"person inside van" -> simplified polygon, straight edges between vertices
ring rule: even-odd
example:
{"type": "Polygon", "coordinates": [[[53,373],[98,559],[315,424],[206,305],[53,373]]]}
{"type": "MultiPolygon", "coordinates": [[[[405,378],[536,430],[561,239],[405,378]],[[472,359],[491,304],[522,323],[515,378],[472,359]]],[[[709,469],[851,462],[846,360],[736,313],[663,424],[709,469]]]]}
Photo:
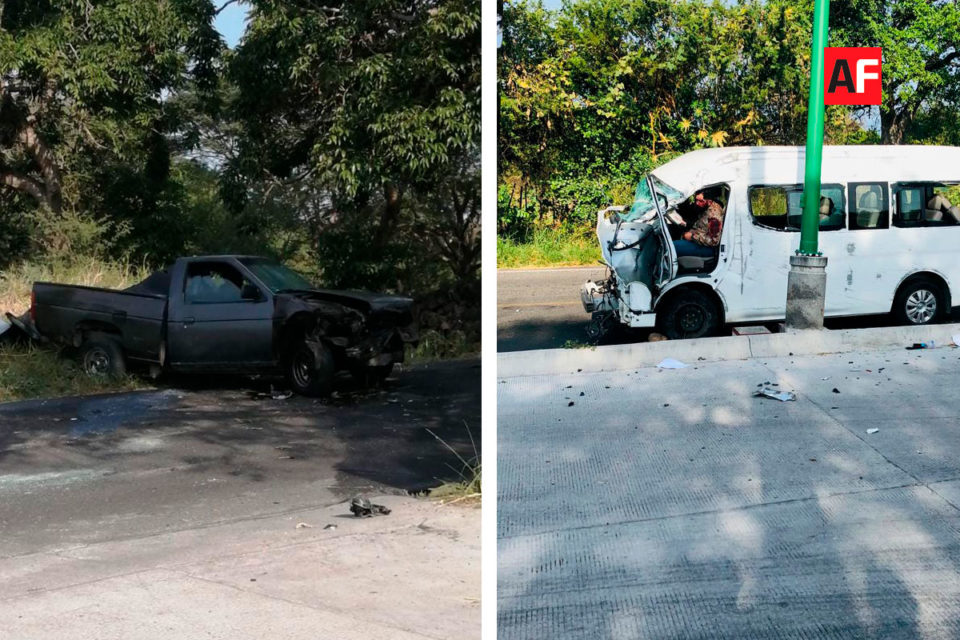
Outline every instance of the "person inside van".
{"type": "Polygon", "coordinates": [[[685,232],[680,239],[674,241],[677,256],[694,256],[707,258],[714,257],[715,249],[719,244],[721,235],[723,219],[723,208],[713,200],[706,198],[704,192],[700,191],[695,194],[693,205],[698,212],[698,216],[691,229],[685,232]]]}

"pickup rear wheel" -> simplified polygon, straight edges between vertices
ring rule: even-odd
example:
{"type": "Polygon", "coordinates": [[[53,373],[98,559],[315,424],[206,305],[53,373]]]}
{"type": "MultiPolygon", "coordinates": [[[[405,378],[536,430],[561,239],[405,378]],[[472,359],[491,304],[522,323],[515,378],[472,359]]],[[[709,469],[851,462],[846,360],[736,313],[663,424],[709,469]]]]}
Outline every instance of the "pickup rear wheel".
{"type": "Polygon", "coordinates": [[[335,368],[333,355],[328,347],[320,342],[304,341],[291,353],[287,363],[286,370],[288,381],[295,392],[302,395],[313,397],[321,397],[329,395],[332,391],[335,368]]]}
{"type": "Polygon", "coordinates": [[[111,377],[116,378],[123,377],[126,373],[126,363],[122,348],[114,338],[100,334],[93,334],[86,339],[80,347],[79,356],[79,362],[82,369],[86,374],[97,377],[111,377]]]}

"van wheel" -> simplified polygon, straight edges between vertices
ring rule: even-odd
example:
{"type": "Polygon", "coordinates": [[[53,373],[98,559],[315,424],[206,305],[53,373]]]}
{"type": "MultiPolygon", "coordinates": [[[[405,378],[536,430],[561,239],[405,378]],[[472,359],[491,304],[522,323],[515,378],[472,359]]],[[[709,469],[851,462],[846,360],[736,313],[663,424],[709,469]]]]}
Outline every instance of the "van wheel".
{"type": "Polygon", "coordinates": [[[96,377],[120,378],[126,375],[126,363],[122,348],[115,339],[103,335],[94,334],[87,338],[80,347],[78,359],[82,370],[88,375],[96,377]]]}
{"type": "Polygon", "coordinates": [[[304,341],[290,354],[286,366],[287,379],[293,390],[298,394],[313,397],[323,397],[329,395],[332,391],[335,368],[333,355],[328,347],[320,342],[304,341]]]}
{"type": "Polygon", "coordinates": [[[894,301],[893,314],[898,324],[905,325],[921,325],[930,324],[941,318],[944,314],[946,305],[942,288],[934,280],[927,278],[918,278],[908,282],[899,289],[894,301]]]}
{"type": "Polygon", "coordinates": [[[688,289],[669,297],[667,301],[657,309],[657,327],[659,332],[667,336],[670,340],[697,338],[717,335],[720,325],[720,318],[716,303],[709,296],[695,289],[688,289]]]}

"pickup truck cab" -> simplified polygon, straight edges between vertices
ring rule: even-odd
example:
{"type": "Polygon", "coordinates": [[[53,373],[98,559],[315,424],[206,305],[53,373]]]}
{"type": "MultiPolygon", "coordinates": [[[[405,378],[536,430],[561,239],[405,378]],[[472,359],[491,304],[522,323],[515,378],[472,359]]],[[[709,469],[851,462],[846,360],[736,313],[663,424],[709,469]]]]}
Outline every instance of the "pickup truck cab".
{"type": "Polygon", "coordinates": [[[293,270],[264,257],[224,255],[183,258],[125,291],[37,282],[33,288],[30,317],[38,332],[49,340],[78,347],[80,364],[86,372],[96,375],[123,375],[128,363],[140,363],[157,371],[253,373],[275,370],[284,372],[295,392],[316,397],[330,392],[335,372],[345,369],[368,382],[383,380],[404,356],[404,346],[418,340],[411,298],[355,291],[321,290],[293,270]]]}

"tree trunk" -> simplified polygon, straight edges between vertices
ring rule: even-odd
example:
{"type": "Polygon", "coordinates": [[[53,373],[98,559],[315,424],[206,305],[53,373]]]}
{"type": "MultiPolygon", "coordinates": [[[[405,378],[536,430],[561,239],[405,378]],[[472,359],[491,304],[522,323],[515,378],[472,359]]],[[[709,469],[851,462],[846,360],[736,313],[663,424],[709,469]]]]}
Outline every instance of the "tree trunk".
{"type": "Polygon", "coordinates": [[[393,183],[388,183],[384,188],[384,198],[385,200],[377,233],[377,244],[383,246],[394,230],[399,219],[401,208],[402,193],[399,187],[393,183]]]}
{"type": "Polygon", "coordinates": [[[886,111],[881,110],[880,114],[881,126],[881,144],[895,145],[902,144],[906,131],[911,119],[908,109],[904,107],[898,110],[895,106],[886,111]]]}

